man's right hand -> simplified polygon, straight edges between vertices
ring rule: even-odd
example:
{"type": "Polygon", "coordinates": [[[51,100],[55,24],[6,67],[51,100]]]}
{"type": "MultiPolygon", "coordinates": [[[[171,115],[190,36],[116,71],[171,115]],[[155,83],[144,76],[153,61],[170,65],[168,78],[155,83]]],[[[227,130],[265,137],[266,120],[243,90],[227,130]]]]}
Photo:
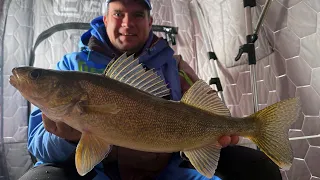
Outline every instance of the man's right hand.
{"type": "Polygon", "coordinates": [[[44,126],[45,129],[49,132],[61,138],[63,138],[69,141],[76,142],[77,142],[80,140],[81,136],[81,132],[80,132],[77,130],[62,122],[55,122],[51,120],[45,115],[42,112],[42,119],[44,126]]]}

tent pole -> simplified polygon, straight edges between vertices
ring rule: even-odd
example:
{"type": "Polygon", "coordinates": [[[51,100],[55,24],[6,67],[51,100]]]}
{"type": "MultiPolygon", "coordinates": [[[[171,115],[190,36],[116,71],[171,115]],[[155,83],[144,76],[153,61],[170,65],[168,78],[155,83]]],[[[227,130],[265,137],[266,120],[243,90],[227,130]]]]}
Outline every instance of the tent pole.
{"type": "MultiPolygon", "coordinates": [[[[256,73],[256,67],[255,69],[256,62],[255,49],[254,42],[251,41],[251,36],[253,32],[252,22],[251,9],[252,6],[250,5],[246,6],[245,7],[245,15],[247,38],[247,42],[249,45],[250,50],[248,52],[248,56],[250,68],[251,85],[253,97],[253,111],[256,112],[258,111],[258,97],[257,92],[256,73]]],[[[254,1],[254,6],[255,4],[255,0],[251,0],[254,1]]],[[[245,1],[247,0],[243,0],[245,1]]]]}
{"type": "Polygon", "coordinates": [[[269,9],[272,2],[272,0],[267,0],[266,4],[265,5],[259,18],[258,22],[254,31],[254,35],[258,35],[259,31],[261,27],[266,14],[267,14],[267,12],[269,9]]]}
{"type": "Polygon", "coordinates": [[[216,85],[216,88],[218,95],[223,103],[226,103],[224,98],[222,85],[219,77],[220,77],[218,69],[218,63],[217,61],[218,59],[214,51],[214,49],[211,41],[209,40],[211,39],[208,33],[210,28],[208,26],[209,23],[205,22],[204,15],[204,13],[199,2],[196,0],[192,0],[191,3],[194,4],[196,12],[196,15],[199,21],[200,27],[205,43],[204,43],[208,52],[207,53],[209,61],[212,60],[213,60],[213,70],[215,74],[216,72],[216,77],[210,79],[209,81],[209,85],[216,85]]]}
{"type": "Polygon", "coordinates": [[[239,50],[239,52],[235,60],[238,61],[243,53],[247,53],[248,55],[248,61],[250,68],[250,75],[251,85],[253,97],[253,112],[257,112],[259,110],[258,103],[257,85],[256,80],[256,66],[255,68],[256,62],[255,47],[254,43],[258,38],[258,34],[261,27],[266,14],[271,4],[272,0],[267,0],[264,7],[254,31],[253,30],[252,21],[251,8],[255,7],[256,5],[256,0],[243,0],[245,11],[246,31],[247,35],[246,36],[246,44],[242,45],[239,50]]]}
{"type": "Polygon", "coordinates": [[[243,2],[245,10],[246,33],[247,33],[246,38],[246,44],[242,45],[239,50],[237,57],[235,59],[237,62],[241,57],[242,53],[247,53],[248,57],[248,61],[250,68],[250,75],[251,85],[253,97],[253,112],[257,112],[258,110],[258,99],[257,90],[256,75],[256,71],[255,67],[256,63],[255,47],[254,43],[257,38],[254,37],[257,37],[253,34],[252,19],[251,12],[251,8],[256,6],[256,0],[243,0],[243,2]]]}

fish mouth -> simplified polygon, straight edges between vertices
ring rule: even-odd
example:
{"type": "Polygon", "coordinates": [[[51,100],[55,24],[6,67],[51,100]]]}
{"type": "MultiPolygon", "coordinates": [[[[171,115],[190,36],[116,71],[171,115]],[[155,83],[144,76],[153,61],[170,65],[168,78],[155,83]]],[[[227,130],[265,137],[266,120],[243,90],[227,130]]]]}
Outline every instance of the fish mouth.
{"type": "Polygon", "coordinates": [[[16,87],[18,85],[16,68],[15,67],[12,71],[13,75],[10,75],[9,82],[12,86],[16,87]]]}

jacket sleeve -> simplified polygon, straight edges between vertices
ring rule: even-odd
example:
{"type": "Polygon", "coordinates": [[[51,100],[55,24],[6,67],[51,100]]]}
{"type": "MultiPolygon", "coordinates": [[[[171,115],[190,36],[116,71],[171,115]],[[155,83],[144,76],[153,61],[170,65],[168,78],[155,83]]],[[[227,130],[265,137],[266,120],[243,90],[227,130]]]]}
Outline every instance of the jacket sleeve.
{"type": "Polygon", "coordinates": [[[199,78],[192,68],[188,65],[188,63],[183,60],[181,55],[174,55],[174,57],[176,60],[178,65],[178,69],[180,77],[181,87],[182,94],[184,94],[192,85],[192,84],[198,80],[199,80],[199,78]]]}
{"type": "MultiPolygon", "coordinates": [[[[61,138],[45,130],[42,120],[42,113],[39,108],[35,107],[35,108],[30,115],[29,119],[28,138],[28,148],[29,152],[33,154],[37,159],[45,163],[49,163],[60,162],[65,160],[75,151],[76,145],[72,144],[61,138]]],[[[70,70],[67,59],[71,56],[66,55],[57,65],[57,70],[70,70]]]]}

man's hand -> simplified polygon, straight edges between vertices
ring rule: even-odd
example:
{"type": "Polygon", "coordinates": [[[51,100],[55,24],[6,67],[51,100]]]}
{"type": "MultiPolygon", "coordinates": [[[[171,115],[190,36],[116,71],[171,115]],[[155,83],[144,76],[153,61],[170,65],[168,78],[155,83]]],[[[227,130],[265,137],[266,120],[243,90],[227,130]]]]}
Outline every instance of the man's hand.
{"type": "Polygon", "coordinates": [[[77,142],[80,140],[81,136],[81,132],[80,132],[73,128],[62,122],[55,122],[51,120],[45,115],[42,112],[42,119],[44,126],[45,129],[49,132],[56,135],[57,136],[73,142],[77,142]]]}
{"type": "Polygon", "coordinates": [[[220,137],[219,141],[218,141],[222,147],[225,147],[229,145],[234,145],[238,143],[239,141],[239,136],[223,136],[221,137],[220,137]]]}

